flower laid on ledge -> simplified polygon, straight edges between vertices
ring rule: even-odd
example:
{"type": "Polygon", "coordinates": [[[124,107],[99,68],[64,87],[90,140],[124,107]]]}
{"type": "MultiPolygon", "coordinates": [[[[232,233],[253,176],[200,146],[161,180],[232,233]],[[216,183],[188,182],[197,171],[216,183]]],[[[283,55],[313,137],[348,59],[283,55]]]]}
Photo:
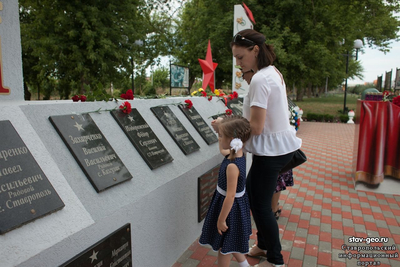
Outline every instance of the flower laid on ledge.
{"type": "Polygon", "coordinates": [[[238,98],[238,93],[235,91],[232,93],[228,95],[225,94],[222,89],[215,89],[214,92],[209,91],[208,93],[202,88],[192,92],[191,95],[192,96],[198,96],[207,97],[208,95],[208,100],[211,101],[213,96],[217,97],[221,99],[222,102],[223,100],[226,106],[227,106],[228,101],[238,98]]]}
{"type": "Polygon", "coordinates": [[[121,98],[128,100],[133,100],[134,98],[133,92],[130,88],[126,93],[120,95],[121,98]]]}
{"type": "Polygon", "coordinates": [[[191,100],[188,99],[184,101],[185,103],[186,108],[191,109],[193,106],[193,104],[191,100]]]}
{"type": "Polygon", "coordinates": [[[219,113],[211,116],[207,118],[211,119],[209,118],[215,118],[219,117],[228,116],[232,115],[233,113],[232,109],[227,109],[226,108],[225,113],[219,113]]]}
{"type": "Polygon", "coordinates": [[[85,102],[86,100],[86,96],[84,95],[79,95],[81,96],[75,95],[71,98],[73,101],[74,102],[78,102],[80,100],[81,102],[85,102]]]}
{"type": "Polygon", "coordinates": [[[126,101],[121,105],[120,104],[119,109],[124,113],[129,114],[131,111],[132,110],[131,105],[128,101],[126,101]]]}
{"type": "Polygon", "coordinates": [[[162,104],[154,107],[170,106],[169,105],[177,106],[182,105],[185,107],[185,108],[190,109],[193,107],[193,104],[191,100],[187,99],[183,102],[185,103],[178,102],[176,103],[162,104]]]}
{"type": "Polygon", "coordinates": [[[397,106],[400,107],[400,96],[396,96],[393,100],[392,103],[397,106]]]}

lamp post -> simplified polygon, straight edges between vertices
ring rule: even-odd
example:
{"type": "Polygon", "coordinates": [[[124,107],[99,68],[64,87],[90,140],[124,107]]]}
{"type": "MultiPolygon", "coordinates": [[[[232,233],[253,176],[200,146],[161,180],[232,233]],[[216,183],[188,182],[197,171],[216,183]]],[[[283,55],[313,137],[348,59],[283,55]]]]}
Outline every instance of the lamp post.
{"type": "MultiPolygon", "coordinates": [[[[346,114],[347,110],[346,103],[347,94],[348,82],[348,73],[349,57],[353,55],[348,53],[350,52],[347,50],[345,55],[346,57],[346,77],[345,84],[344,97],[344,101],[343,114],[346,114]]],[[[358,57],[358,51],[363,45],[363,44],[362,40],[358,39],[356,39],[353,46],[356,50],[356,54],[355,58],[357,61],[358,57]]]]}
{"type": "MultiPolygon", "coordinates": [[[[132,73],[132,91],[134,95],[134,63],[133,56],[131,56],[132,73]]],[[[143,45],[143,41],[141,40],[136,40],[134,44],[140,47],[143,45]]]]}

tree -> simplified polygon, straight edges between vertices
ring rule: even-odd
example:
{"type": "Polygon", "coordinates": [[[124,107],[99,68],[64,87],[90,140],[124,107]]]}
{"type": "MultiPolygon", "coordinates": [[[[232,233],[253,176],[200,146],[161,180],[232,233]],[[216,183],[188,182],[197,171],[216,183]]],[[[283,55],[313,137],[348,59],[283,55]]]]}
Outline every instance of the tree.
{"type": "MultiPolygon", "coordinates": [[[[296,84],[299,89],[309,88],[313,85],[321,87],[329,76],[329,86],[334,88],[346,78],[345,67],[346,54],[353,51],[353,40],[360,38],[365,40],[369,46],[376,46],[384,51],[388,49],[389,40],[395,39],[400,25],[399,21],[395,18],[393,12],[400,10],[399,1],[367,0],[356,1],[342,0],[321,1],[313,0],[294,1],[288,0],[272,0],[264,1],[255,0],[247,4],[253,11],[257,20],[256,29],[261,31],[267,36],[267,40],[275,46],[278,58],[277,64],[283,73],[288,84],[296,84]]],[[[350,57],[348,77],[360,76],[362,69],[359,63],[355,61],[350,57]]]]}
{"type": "Polygon", "coordinates": [[[156,69],[152,74],[151,76],[152,82],[155,88],[169,89],[170,86],[169,71],[167,68],[159,68],[161,69],[156,69]]]}
{"type": "MultiPolygon", "coordinates": [[[[68,98],[71,91],[83,93],[94,84],[97,88],[99,83],[106,87],[111,83],[118,84],[118,81],[126,81],[126,77],[130,77],[132,72],[132,58],[134,59],[140,73],[142,64],[146,66],[151,64],[158,55],[165,53],[166,47],[158,41],[163,39],[169,28],[166,15],[158,15],[154,10],[166,1],[150,0],[127,0],[113,1],[91,0],[86,1],[66,0],[20,0],[20,13],[24,74],[25,82],[30,86],[36,86],[38,90],[46,84],[56,83],[48,88],[57,88],[62,98],[68,98]],[[142,47],[135,45],[136,40],[143,40],[144,44],[142,47]]],[[[45,98],[49,97],[51,90],[46,92],[45,98]]]]}
{"type": "Polygon", "coordinates": [[[212,49],[213,61],[219,64],[215,72],[216,82],[216,88],[221,88],[223,83],[230,85],[232,78],[232,55],[229,43],[232,39],[233,25],[232,21],[233,17],[233,6],[237,1],[227,0],[193,0],[186,3],[177,21],[177,29],[175,35],[175,42],[172,51],[173,54],[178,60],[177,64],[184,65],[190,64],[190,88],[196,77],[201,77],[202,70],[197,59],[205,59],[207,50],[208,40],[210,40],[212,49]]]}
{"type": "MultiPolygon", "coordinates": [[[[369,46],[376,46],[385,52],[388,48],[389,41],[395,39],[400,25],[393,12],[400,12],[400,3],[395,0],[323,0],[250,0],[245,3],[253,12],[256,22],[254,29],[266,35],[268,44],[273,44],[278,58],[275,64],[284,75],[288,88],[294,84],[300,91],[310,88],[324,86],[328,76],[329,87],[336,88],[346,77],[345,63],[347,51],[352,52],[353,40],[362,37],[369,46]]],[[[231,79],[231,51],[228,45],[232,38],[233,26],[233,5],[241,3],[237,1],[207,0],[192,0],[187,2],[181,14],[176,35],[176,48],[174,54],[181,64],[191,63],[191,73],[200,76],[202,72],[197,60],[205,55],[208,40],[210,38],[215,61],[219,63],[216,71],[217,87],[224,83],[228,84],[231,79]]],[[[348,77],[361,76],[362,68],[359,63],[350,57],[348,77]]],[[[191,82],[195,81],[192,76],[191,82]]]]}

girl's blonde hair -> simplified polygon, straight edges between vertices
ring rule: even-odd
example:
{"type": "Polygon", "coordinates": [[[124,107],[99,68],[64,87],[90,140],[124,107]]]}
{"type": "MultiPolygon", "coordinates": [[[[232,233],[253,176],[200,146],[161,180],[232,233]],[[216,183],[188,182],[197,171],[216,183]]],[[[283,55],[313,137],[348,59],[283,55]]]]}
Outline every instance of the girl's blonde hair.
{"type": "MultiPolygon", "coordinates": [[[[225,136],[229,138],[238,138],[244,143],[249,139],[251,134],[251,130],[249,121],[245,118],[241,116],[235,115],[231,115],[223,118],[222,122],[220,123],[219,130],[225,136]]],[[[236,157],[235,150],[231,150],[229,157],[229,158],[232,162],[236,157]]]]}

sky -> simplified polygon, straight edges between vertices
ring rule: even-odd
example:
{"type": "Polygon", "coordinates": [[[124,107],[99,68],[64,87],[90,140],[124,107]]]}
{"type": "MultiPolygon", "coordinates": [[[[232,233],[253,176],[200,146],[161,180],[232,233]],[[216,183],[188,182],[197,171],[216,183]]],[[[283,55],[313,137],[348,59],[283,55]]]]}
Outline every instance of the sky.
{"type": "Polygon", "coordinates": [[[364,82],[372,83],[379,76],[383,75],[383,83],[385,80],[385,72],[390,72],[392,69],[392,83],[395,78],[396,68],[400,68],[400,41],[396,42],[392,42],[390,46],[391,47],[390,52],[385,54],[377,49],[368,48],[368,47],[362,49],[363,51],[362,53],[358,52],[358,59],[363,67],[365,71],[363,73],[364,77],[362,80],[358,79],[348,80],[348,84],[352,85],[359,84],[364,84],[364,82]]]}

